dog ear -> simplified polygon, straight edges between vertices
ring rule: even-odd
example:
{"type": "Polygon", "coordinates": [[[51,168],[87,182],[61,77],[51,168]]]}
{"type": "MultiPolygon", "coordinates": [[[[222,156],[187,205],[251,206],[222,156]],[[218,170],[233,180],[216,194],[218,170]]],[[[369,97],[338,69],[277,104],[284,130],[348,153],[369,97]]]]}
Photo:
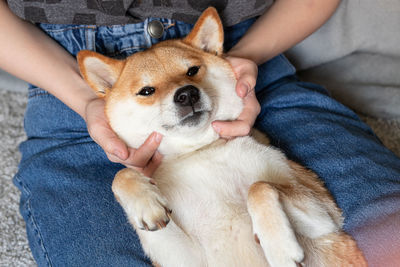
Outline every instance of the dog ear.
{"type": "Polygon", "coordinates": [[[190,33],[183,39],[183,42],[193,46],[214,54],[221,55],[223,51],[224,32],[223,31],[222,23],[216,9],[212,7],[210,7],[205,10],[197,21],[194,27],[190,33]]]}
{"type": "Polygon", "coordinates": [[[79,66],[80,71],[83,77],[99,97],[104,97],[113,86],[116,81],[120,75],[125,64],[125,62],[123,61],[110,58],[89,50],[83,50],[78,53],[77,58],[79,66]]]}

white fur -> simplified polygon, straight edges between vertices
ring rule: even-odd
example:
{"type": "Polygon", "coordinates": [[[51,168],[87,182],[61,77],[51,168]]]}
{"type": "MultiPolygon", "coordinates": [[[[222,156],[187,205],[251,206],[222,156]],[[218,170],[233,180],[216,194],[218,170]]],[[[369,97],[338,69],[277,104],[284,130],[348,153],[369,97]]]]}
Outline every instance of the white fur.
{"type": "Polygon", "coordinates": [[[302,210],[295,206],[289,201],[285,201],[286,210],[291,216],[293,218],[292,223],[295,228],[297,232],[307,237],[314,239],[322,236],[339,230],[340,226],[336,224],[332,218],[328,213],[322,204],[317,202],[309,200],[305,198],[301,201],[305,202],[303,204],[307,206],[307,210],[302,210]]]}
{"type": "Polygon", "coordinates": [[[165,125],[171,127],[178,124],[175,107],[173,100],[174,91],[161,101],[151,106],[142,106],[135,101],[133,96],[115,103],[111,97],[108,103],[108,116],[112,127],[125,142],[130,146],[135,148],[139,147],[152,132],[156,131],[162,134],[163,138],[159,151],[165,156],[182,154],[190,152],[211,143],[219,138],[218,134],[214,130],[210,123],[215,120],[233,120],[239,115],[242,109],[242,102],[235,92],[236,81],[233,74],[227,65],[223,65],[211,66],[207,69],[204,88],[200,88],[204,108],[211,110],[210,114],[204,117],[202,122],[195,127],[176,127],[172,129],[167,129],[162,126],[165,125]]]}
{"type": "Polygon", "coordinates": [[[203,50],[208,51],[212,53],[219,52],[219,50],[221,46],[221,33],[216,28],[216,24],[218,24],[215,18],[211,17],[207,17],[205,20],[194,41],[195,45],[199,48],[203,50]]]}
{"type": "Polygon", "coordinates": [[[197,254],[196,258],[202,262],[197,262],[192,259],[190,266],[268,266],[261,247],[254,240],[251,219],[247,211],[246,203],[247,199],[247,192],[251,184],[270,175],[271,180],[275,179],[276,174],[280,177],[287,177],[289,170],[281,169],[282,154],[274,149],[267,149],[249,137],[245,137],[228,142],[218,142],[209,147],[188,155],[164,161],[153,176],[162,194],[168,202],[169,206],[173,211],[172,216],[174,222],[183,230],[177,230],[174,224],[156,232],[139,232],[145,249],[157,262],[158,258],[164,267],[173,266],[185,266],[186,259],[185,254],[190,255],[197,254]],[[171,251],[179,251],[182,253],[171,253],[171,251]],[[181,233],[190,233],[190,237],[181,233]],[[178,233],[182,238],[176,239],[178,233]]]}
{"type": "Polygon", "coordinates": [[[87,73],[88,75],[87,79],[93,82],[93,83],[97,85],[97,90],[102,93],[105,93],[107,88],[108,89],[112,87],[119,75],[118,73],[114,73],[112,69],[105,63],[101,60],[95,57],[87,57],[84,61],[85,68],[89,70],[87,73]]]}
{"type": "Polygon", "coordinates": [[[122,188],[114,187],[113,190],[118,196],[122,205],[125,210],[129,220],[132,224],[141,229],[145,229],[145,225],[151,229],[157,228],[156,222],[164,222],[168,221],[168,217],[165,208],[169,205],[160,192],[158,187],[150,183],[148,178],[137,172],[135,178],[137,186],[136,197],[132,198],[130,194],[126,194],[124,190],[119,190],[122,188]]]}
{"type": "Polygon", "coordinates": [[[265,255],[271,267],[296,267],[296,264],[302,261],[304,257],[304,252],[297,240],[294,231],[286,213],[285,213],[280,201],[278,192],[274,190],[270,190],[264,193],[266,205],[264,208],[262,204],[256,207],[248,206],[249,214],[251,215],[253,228],[254,233],[258,236],[265,255]],[[268,210],[272,216],[265,217],[267,212],[256,212],[253,208],[268,210]],[[268,220],[267,224],[264,222],[268,220]]]}

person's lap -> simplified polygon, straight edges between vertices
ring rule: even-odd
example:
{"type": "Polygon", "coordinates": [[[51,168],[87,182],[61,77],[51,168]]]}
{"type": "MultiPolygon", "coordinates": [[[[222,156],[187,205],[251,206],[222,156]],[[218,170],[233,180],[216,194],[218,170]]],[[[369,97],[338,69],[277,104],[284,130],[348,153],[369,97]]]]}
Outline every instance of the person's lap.
{"type": "Polygon", "coordinates": [[[343,211],[346,218],[345,223],[345,229],[350,231],[355,228],[363,226],[364,219],[376,219],[384,214],[388,214],[400,212],[400,206],[391,207],[386,204],[392,201],[400,201],[400,159],[382,145],[380,141],[366,124],[362,122],[356,114],[341,104],[333,100],[322,87],[314,84],[302,82],[291,76],[281,80],[258,93],[258,98],[262,106],[262,110],[256,122],[256,127],[267,133],[275,145],[283,149],[289,157],[312,169],[321,177],[343,211]]]}
{"type": "MultiPolygon", "coordinates": [[[[89,137],[83,120],[59,101],[39,89],[32,88],[24,124],[29,138],[21,147],[23,158],[14,182],[21,190],[21,212],[27,223],[27,231],[32,251],[39,265],[43,266],[51,263],[56,266],[117,266],[149,264],[142,252],[137,237],[111,193],[111,184],[114,174],[123,166],[110,163],[100,148],[89,137]]],[[[276,145],[285,151],[289,157],[303,164],[318,173],[334,196],[345,215],[345,229],[351,233],[359,236],[358,240],[363,240],[364,235],[360,227],[385,215],[400,213],[400,160],[382,146],[369,128],[350,110],[330,98],[322,87],[298,81],[294,75],[295,71],[282,55],[261,66],[256,90],[262,107],[262,111],[255,126],[268,134],[276,145]]],[[[227,32],[227,40],[231,46],[241,33],[231,33],[227,32]]]]}
{"type": "Polygon", "coordinates": [[[288,157],[311,169],[318,174],[334,197],[344,216],[344,229],[354,237],[365,254],[370,266],[390,266],[395,262],[400,262],[399,248],[400,240],[400,159],[385,147],[366,124],[362,122],[356,114],[328,96],[323,88],[317,85],[299,81],[294,77],[287,77],[277,83],[259,92],[258,97],[262,106],[262,110],[256,122],[256,127],[269,135],[273,144],[284,150],[288,157]],[[386,260],[388,264],[382,265],[386,260]]]}

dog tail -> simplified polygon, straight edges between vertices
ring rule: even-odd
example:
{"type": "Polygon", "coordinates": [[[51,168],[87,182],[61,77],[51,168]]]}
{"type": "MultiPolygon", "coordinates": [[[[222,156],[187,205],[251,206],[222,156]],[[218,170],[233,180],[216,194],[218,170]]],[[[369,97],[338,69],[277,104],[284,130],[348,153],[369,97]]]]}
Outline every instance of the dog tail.
{"type": "Polygon", "coordinates": [[[368,267],[367,263],[363,255],[353,238],[344,232],[340,232],[336,233],[331,233],[320,237],[316,239],[310,239],[299,236],[299,240],[305,250],[306,253],[304,262],[306,266],[343,266],[368,267]]]}

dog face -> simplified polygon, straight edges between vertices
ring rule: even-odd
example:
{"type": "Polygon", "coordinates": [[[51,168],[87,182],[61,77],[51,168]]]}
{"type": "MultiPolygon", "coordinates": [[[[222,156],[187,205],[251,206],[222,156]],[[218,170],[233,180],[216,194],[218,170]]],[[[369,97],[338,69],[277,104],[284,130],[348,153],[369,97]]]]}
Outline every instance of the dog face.
{"type": "Polygon", "coordinates": [[[165,155],[187,153],[210,143],[218,138],[211,125],[213,120],[234,120],[241,113],[242,103],[235,91],[236,79],[229,63],[222,57],[223,41],[223,31],[221,22],[215,9],[209,8],[201,16],[190,34],[182,40],[171,40],[162,42],[145,51],[136,53],[122,61],[109,58],[90,51],[81,51],[78,55],[78,61],[82,75],[99,97],[103,97],[106,102],[106,114],[114,131],[131,147],[139,147],[154,130],[164,135],[159,151],[165,155]]]}

